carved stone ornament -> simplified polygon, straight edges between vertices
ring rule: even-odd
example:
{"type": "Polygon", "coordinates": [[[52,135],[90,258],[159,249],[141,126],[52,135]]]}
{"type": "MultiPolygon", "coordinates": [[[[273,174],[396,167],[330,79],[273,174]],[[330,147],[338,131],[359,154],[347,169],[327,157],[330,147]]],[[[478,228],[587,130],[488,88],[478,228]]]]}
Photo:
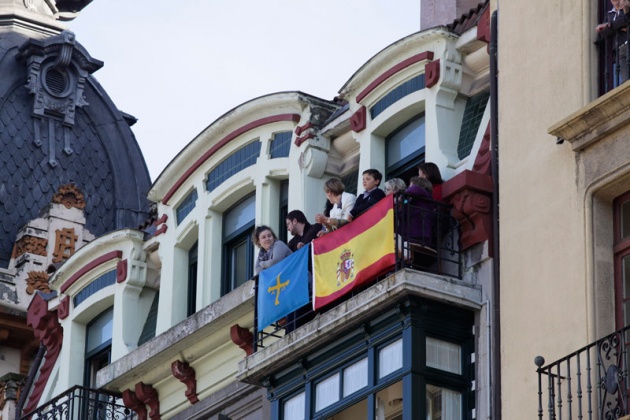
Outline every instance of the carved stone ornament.
{"type": "Polygon", "coordinates": [[[171,364],[171,370],[174,377],[183,383],[186,387],[185,395],[192,404],[199,402],[199,400],[196,391],[196,380],[195,371],[188,363],[177,360],[171,364]]]}
{"type": "Polygon", "coordinates": [[[64,261],[70,258],[74,254],[75,250],[76,242],[78,238],[74,233],[74,228],[64,228],[56,231],[56,235],[55,250],[53,253],[53,263],[56,263],[64,261]]]}
{"type": "Polygon", "coordinates": [[[82,210],[84,209],[86,204],[84,196],[82,192],[75,185],[71,184],[67,184],[59,187],[59,188],[52,198],[52,203],[58,204],[62,204],[69,209],[73,207],[82,210]]]}
{"type": "MultiPolygon", "coordinates": [[[[64,31],[57,35],[42,40],[32,39],[23,44],[19,49],[18,57],[26,64],[28,77],[26,87],[33,98],[33,141],[37,147],[42,147],[46,140],[49,145],[44,149],[48,154],[48,164],[55,168],[58,163],[56,155],[57,139],[63,139],[62,150],[67,156],[73,153],[70,131],[75,122],[77,107],[88,106],[84,93],[85,85],[90,74],[102,67],[103,63],[99,60],[93,59],[81,45],[76,42],[75,33],[68,31],[64,31]]],[[[24,6],[29,7],[30,1],[26,1],[24,6]]]]}
{"type": "Polygon", "coordinates": [[[128,389],[123,391],[122,396],[123,402],[126,407],[134,411],[137,416],[137,420],[147,420],[147,410],[145,404],[141,401],[138,398],[134,391],[128,389]]]}
{"type": "Polygon", "coordinates": [[[42,271],[30,271],[27,275],[26,283],[27,283],[26,291],[30,296],[36,291],[40,291],[45,293],[49,293],[51,292],[48,281],[49,280],[49,276],[46,272],[42,271]]]}
{"type": "Polygon", "coordinates": [[[14,243],[14,248],[12,258],[17,258],[26,253],[42,256],[46,256],[47,254],[46,249],[48,242],[46,238],[42,238],[28,235],[27,234],[14,243]]]}
{"type": "Polygon", "coordinates": [[[135,393],[139,400],[148,406],[150,410],[149,415],[150,420],[160,420],[159,397],[157,391],[151,385],[140,382],[135,385],[135,393]]]}

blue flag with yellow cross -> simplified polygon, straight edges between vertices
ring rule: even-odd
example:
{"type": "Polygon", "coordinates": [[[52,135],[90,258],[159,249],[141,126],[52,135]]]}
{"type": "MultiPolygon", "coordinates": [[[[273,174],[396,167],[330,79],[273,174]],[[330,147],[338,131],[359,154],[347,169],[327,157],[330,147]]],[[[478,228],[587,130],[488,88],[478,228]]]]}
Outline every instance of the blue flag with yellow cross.
{"type": "Polygon", "coordinates": [[[304,246],[278,263],[264,270],[259,273],[257,307],[258,312],[257,327],[259,331],[305,305],[309,303],[308,272],[308,266],[309,246],[304,246]]]}

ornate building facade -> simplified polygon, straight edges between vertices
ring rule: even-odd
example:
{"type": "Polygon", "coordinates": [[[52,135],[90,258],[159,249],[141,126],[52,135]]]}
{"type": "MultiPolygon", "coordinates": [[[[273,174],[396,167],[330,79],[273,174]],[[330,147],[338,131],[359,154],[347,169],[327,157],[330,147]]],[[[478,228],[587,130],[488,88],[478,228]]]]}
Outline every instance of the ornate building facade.
{"type": "MultiPolygon", "coordinates": [[[[274,93],[243,103],[213,122],[178,154],[153,184],[127,185],[126,171],[142,160],[139,154],[103,164],[115,174],[89,170],[90,180],[121,181],[101,193],[99,182],[60,182],[50,194],[48,211],[24,218],[7,272],[20,260],[28,275],[16,287],[29,303],[28,324],[41,345],[16,404],[19,416],[35,418],[80,400],[72,409],[73,418],[88,418],[104,407],[137,418],[287,419],[302,418],[478,418],[494,416],[499,396],[494,385],[498,356],[493,330],[498,327],[496,302],[493,185],[491,150],[490,3],[470,5],[455,1],[449,18],[399,40],[369,59],[341,88],[336,99],[322,99],[299,91],[274,93]],[[289,210],[301,209],[310,220],[323,209],[323,185],[332,175],[342,178],[348,191],[357,192],[362,171],[376,167],[386,179],[416,175],[419,162],[436,162],[444,177],[443,197],[452,207],[448,229],[455,239],[450,249],[437,247],[437,264],[423,269],[400,261],[393,270],[373,278],[361,292],[338,302],[295,330],[279,328],[270,336],[256,328],[257,299],[251,229],[264,223],[286,238],[285,217],[289,210]],[[156,212],[148,216],[144,197],[154,204],[156,212]]],[[[98,85],[89,80],[100,65],[83,50],[70,33],[60,32],[20,44],[18,61],[27,72],[21,87],[29,108],[28,130],[31,147],[42,147],[45,168],[71,168],[65,161],[100,143],[98,133],[80,125],[84,110],[97,109],[99,101],[87,94],[98,85]],[[56,98],[69,90],[71,80],[77,87],[63,102],[56,98]]],[[[129,118],[109,104],[108,114],[119,118],[104,127],[130,135],[129,118]]],[[[88,161],[128,150],[113,143],[111,152],[85,151],[88,161]]]]}

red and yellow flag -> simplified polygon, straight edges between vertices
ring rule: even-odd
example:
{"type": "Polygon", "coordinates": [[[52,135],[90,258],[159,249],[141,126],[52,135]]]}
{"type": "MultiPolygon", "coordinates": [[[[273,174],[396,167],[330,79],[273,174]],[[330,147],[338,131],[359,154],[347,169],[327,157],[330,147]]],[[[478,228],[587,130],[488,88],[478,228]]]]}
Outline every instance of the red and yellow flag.
{"type": "Polygon", "coordinates": [[[381,200],[358,218],[335,231],[325,235],[312,242],[314,283],[313,297],[313,305],[316,310],[334,301],[352,290],[386,272],[392,268],[395,264],[394,218],[393,203],[393,194],[381,200]]]}

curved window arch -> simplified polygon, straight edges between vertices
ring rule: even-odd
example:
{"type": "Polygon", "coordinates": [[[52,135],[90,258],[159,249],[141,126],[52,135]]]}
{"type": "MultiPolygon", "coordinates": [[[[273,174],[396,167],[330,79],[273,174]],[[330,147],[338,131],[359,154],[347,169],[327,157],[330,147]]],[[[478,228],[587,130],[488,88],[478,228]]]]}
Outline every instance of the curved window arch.
{"type": "Polygon", "coordinates": [[[255,164],[257,159],[260,154],[261,144],[259,140],[256,140],[240,148],[228,156],[210,172],[208,174],[206,182],[206,189],[209,193],[212,191],[228,178],[244,169],[255,164]]]}

